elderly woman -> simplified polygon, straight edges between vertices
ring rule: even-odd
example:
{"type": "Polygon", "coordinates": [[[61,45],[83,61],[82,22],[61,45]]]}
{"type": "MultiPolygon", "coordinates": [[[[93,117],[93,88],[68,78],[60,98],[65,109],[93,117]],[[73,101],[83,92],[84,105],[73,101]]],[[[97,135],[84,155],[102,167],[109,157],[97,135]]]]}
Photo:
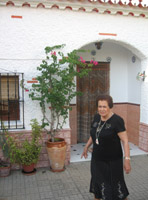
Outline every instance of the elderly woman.
{"type": "Polygon", "coordinates": [[[130,162],[130,153],[127,134],[126,131],[123,119],[116,114],[112,112],[113,102],[112,97],[108,95],[102,95],[104,96],[99,96],[97,100],[98,112],[94,117],[94,119],[91,125],[90,137],[84,148],[81,158],[82,157],[86,158],[89,147],[93,144],[93,147],[91,163],[91,175],[90,192],[94,193],[95,200],[126,200],[129,193],[125,183],[123,169],[123,154],[121,144],[122,141],[124,153],[124,169],[126,173],[129,173],[131,169],[130,162]]]}

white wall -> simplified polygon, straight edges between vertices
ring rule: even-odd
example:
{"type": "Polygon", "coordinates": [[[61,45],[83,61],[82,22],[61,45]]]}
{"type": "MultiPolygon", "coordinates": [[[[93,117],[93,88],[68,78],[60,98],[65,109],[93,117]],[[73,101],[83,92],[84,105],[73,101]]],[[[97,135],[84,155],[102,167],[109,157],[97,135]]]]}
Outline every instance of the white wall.
{"type": "Polygon", "coordinates": [[[148,124],[148,59],[144,59],[141,63],[142,73],[145,69],[147,77],[146,78],[144,82],[141,82],[141,104],[140,117],[140,121],[146,124],[148,124]]]}
{"type": "MultiPolygon", "coordinates": [[[[138,18],[130,16],[125,16],[93,13],[78,12],[67,10],[61,11],[57,9],[51,9],[19,7],[7,7],[0,7],[0,72],[6,70],[23,72],[28,80],[36,76],[36,68],[40,63],[42,58],[45,58],[44,53],[44,48],[47,46],[52,46],[56,44],[66,44],[65,52],[75,49],[78,49],[95,41],[106,40],[114,41],[125,46],[125,49],[122,46],[109,43],[104,43],[104,46],[101,51],[97,53],[98,60],[105,61],[108,56],[112,57],[110,75],[111,79],[110,92],[114,99],[114,102],[128,102],[139,103],[140,101],[139,95],[140,91],[140,87],[134,77],[140,67],[140,60],[137,59],[137,63],[133,64],[129,62],[133,53],[140,59],[148,57],[148,44],[147,40],[148,24],[148,20],[144,18],[138,18]],[[109,36],[102,36],[98,33],[116,33],[117,37],[109,36]],[[17,15],[22,16],[22,19],[11,18],[11,15],[17,15]],[[129,76],[130,72],[134,75],[129,76]],[[131,53],[126,49],[130,49],[131,53]]],[[[41,117],[39,106],[38,106],[28,98],[27,93],[25,93],[25,122],[26,130],[30,128],[29,123],[33,116],[39,118],[41,117]]],[[[148,91],[148,87],[146,83],[142,92],[144,91],[148,91]]],[[[146,106],[146,110],[148,110],[148,103],[146,106]]],[[[143,122],[148,121],[147,117],[143,122]]],[[[148,67],[144,65],[145,68],[148,67]]]]}
{"type": "Polygon", "coordinates": [[[81,12],[77,12],[66,10],[61,11],[57,9],[28,8],[24,7],[23,8],[9,7],[0,7],[0,23],[1,27],[0,36],[0,42],[1,46],[0,51],[0,57],[9,58],[35,59],[44,57],[44,52],[43,50],[45,46],[50,45],[66,43],[67,45],[67,51],[71,50],[75,48],[79,48],[85,44],[90,43],[93,41],[100,40],[108,38],[113,39],[125,42],[130,45],[137,48],[139,52],[143,52],[143,56],[148,54],[148,49],[146,41],[147,37],[148,24],[148,20],[144,18],[138,18],[130,16],[114,16],[106,14],[89,13],[81,12]],[[97,33],[116,33],[118,37],[106,36],[101,36],[97,33]],[[17,15],[22,16],[22,19],[11,18],[11,15],[17,15]]]}
{"type": "Polygon", "coordinates": [[[138,72],[142,72],[141,63],[142,62],[138,59],[139,58],[135,56],[135,62],[132,62],[132,57],[134,56],[130,53],[128,53],[128,61],[127,59],[128,65],[128,102],[131,103],[141,104],[141,87],[142,81],[137,80],[137,76],[138,72]]]}

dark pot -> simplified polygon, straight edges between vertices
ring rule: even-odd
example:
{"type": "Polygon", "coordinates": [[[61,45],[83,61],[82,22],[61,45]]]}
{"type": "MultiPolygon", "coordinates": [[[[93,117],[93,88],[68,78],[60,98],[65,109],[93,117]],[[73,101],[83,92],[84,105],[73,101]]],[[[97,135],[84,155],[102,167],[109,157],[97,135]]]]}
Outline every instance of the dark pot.
{"type": "Polygon", "coordinates": [[[6,177],[10,175],[11,165],[9,164],[6,165],[8,166],[1,166],[0,169],[0,177],[6,177]]]}

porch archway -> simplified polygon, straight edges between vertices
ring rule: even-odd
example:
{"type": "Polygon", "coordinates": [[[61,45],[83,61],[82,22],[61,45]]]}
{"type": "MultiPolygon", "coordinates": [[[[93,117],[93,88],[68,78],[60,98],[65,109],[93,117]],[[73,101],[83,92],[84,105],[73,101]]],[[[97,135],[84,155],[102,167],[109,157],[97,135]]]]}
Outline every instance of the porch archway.
{"type": "MultiPolygon", "coordinates": [[[[139,71],[141,71],[141,63],[145,56],[144,54],[133,46],[122,41],[118,41],[108,39],[104,40],[101,40],[102,46],[100,50],[95,49],[95,41],[85,45],[80,49],[90,49],[89,53],[82,54],[85,60],[89,60],[93,59],[100,62],[107,62],[107,60],[110,60],[110,89],[109,94],[113,97],[114,101],[114,112],[121,115],[125,120],[130,142],[134,143],[134,144],[138,145],[139,141],[139,131],[140,113],[141,91],[141,83],[136,80],[136,76],[139,71]],[[95,52],[95,56],[91,54],[95,52]]],[[[72,131],[72,136],[73,139],[72,143],[77,143],[78,138],[77,133],[77,129],[78,123],[76,123],[75,134],[72,131]]],[[[76,113],[76,107],[75,110],[76,113]]]]}

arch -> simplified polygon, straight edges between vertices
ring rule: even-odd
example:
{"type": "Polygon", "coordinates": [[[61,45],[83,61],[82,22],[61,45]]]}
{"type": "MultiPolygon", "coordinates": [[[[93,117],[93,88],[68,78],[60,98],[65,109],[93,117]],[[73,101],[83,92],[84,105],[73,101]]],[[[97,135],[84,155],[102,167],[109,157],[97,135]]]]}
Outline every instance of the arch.
{"type": "Polygon", "coordinates": [[[12,1],[8,1],[6,4],[6,6],[15,6],[15,5],[12,1]]]}
{"type": "Polygon", "coordinates": [[[22,4],[22,7],[30,7],[30,4],[26,2],[22,4]]]}
{"type": "Polygon", "coordinates": [[[41,7],[39,8],[45,8],[45,5],[43,3],[39,3],[37,6],[37,8],[41,7]]]}
{"type": "Polygon", "coordinates": [[[134,54],[141,60],[145,59],[145,58],[148,56],[143,53],[145,52],[143,52],[134,45],[129,43],[125,41],[112,39],[103,39],[101,40],[96,40],[89,42],[85,43],[85,44],[80,46],[79,48],[78,46],[78,49],[82,49],[83,47],[88,45],[92,43],[98,42],[99,41],[106,42],[110,42],[120,45],[129,50],[134,54]]]}
{"type": "Polygon", "coordinates": [[[84,11],[85,12],[86,11],[84,7],[82,7],[78,9],[80,10],[78,11],[84,11]]]}
{"type": "MultiPolygon", "coordinates": [[[[134,143],[134,144],[138,145],[139,141],[139,133],[138,129],[140,120],[141,88],[141,84],[140,82],[136,80],[137,73],[142,70],[142,64],[145,59],[144,58],[146,57],[143,52],[139,50],[136,46],[125,41],[121,40],[112,39],[106,38],[107,39],[99,40],[94,40],[90,42],[86,43],[79,48],[82,49],[89,49],[88,47],[90,44],[90,50],[92,50],[93,43],[98,42],[103,42],[104,44],[104,50],[102,45],[102,51],[104,51],[106,47],[105,46],[105,42],[109,46],[113,45],[113,49],[116,45],[118,47],[114,49],[116,53],[112,54],[111,57],[109,57],[113,60],[110,62],[110,93],[113,97],[115,100],[114,112],[120,115],[124,118],[128,131],[130,142],[134,143]],[[132,121],[136,122],[134,126],[130,126],[130,124],[131,120],[132,121]],[[133,57],[135,58],[136,56],[136,64],[134,60],[133,62],[133,57]],[[119,50],[119,49],[120,48],[121,50],[121,54],[119,50]],[[136,92],[134,89],[136,86],[136,92]],[[123,93],[123,87],[125,91],[123,93]],[[133,117],[136,116],[136,119],[133,117]],[[116,57],[117,59],[114,58],[116,57]]],[[[105,62],[107,61],[106,56],[102,57],[101,50],[100,53],[100,58],[99,56],[99,52],[96,57],[94,55],[94,59],[96,59],[96,61],[105,62]]],[[[87,54],[88,58],[88,61],[91,57],[91,53],[87,54]]],[[[104,55],[110,56],[110,55],[106,54],[104,55]]]]}

